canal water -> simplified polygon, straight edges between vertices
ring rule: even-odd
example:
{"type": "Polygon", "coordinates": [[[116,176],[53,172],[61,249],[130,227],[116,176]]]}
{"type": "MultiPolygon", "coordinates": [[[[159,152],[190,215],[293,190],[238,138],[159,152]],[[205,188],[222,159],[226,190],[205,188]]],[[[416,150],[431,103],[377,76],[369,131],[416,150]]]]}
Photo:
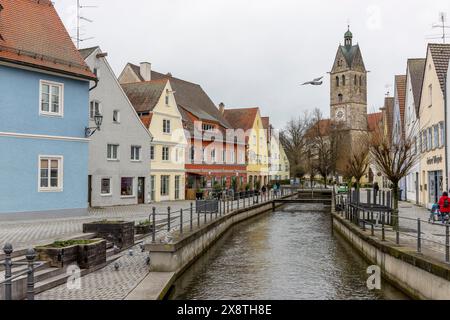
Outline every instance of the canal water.
{"type": "Polygon", "coordinates": [[[368,265],[340,236],[332,231],[330,213],[302,212],[300,205],[286,205],[278,212],[263,215],[235,226],[223,237],[201,258],[189,268],[173,287],[169,299],[206,300],[238,299],[257,300],[322,300],[335,299],[339,300],[358,299],[407,299],[407,297],[384,281],[380,291],[369,291],[366,285],[368,276],[366,272],[368,265]]]}

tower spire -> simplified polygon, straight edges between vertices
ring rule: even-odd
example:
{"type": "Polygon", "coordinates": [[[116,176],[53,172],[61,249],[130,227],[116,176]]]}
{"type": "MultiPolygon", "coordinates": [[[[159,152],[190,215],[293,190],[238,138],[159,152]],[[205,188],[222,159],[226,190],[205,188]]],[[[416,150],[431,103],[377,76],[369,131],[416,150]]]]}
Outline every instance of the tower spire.
{"type": "Polygon", "coordinates": [[[345,46],[347,47],[351,47],[352,45],[352,40],[353,36],[350,30],[350,26],[348,23],[348,29],[344,36],[345,42],[345,46]]]}

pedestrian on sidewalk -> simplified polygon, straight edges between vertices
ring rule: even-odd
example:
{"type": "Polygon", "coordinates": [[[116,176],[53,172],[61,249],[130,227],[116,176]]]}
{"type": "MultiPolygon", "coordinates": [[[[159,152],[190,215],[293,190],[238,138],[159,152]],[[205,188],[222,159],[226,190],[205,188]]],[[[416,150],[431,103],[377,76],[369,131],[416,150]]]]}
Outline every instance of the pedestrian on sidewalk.
{"type": "Polygon", "coordinates": [[[450,213],[450,199],[447,192],[444,192],[440,199],[439,200],[439,211],[440,209],[442,223],[445,223],[448,219],[448,217],[450,213]]]}
{"type": "Polygon", "coordinates": [[[430,214],[428,222],[431,223],[439,219],[440,212],[439,211],[439,205],[438,203],[434,203],[432,206],[431,211],[430,209],[430,214]]]}

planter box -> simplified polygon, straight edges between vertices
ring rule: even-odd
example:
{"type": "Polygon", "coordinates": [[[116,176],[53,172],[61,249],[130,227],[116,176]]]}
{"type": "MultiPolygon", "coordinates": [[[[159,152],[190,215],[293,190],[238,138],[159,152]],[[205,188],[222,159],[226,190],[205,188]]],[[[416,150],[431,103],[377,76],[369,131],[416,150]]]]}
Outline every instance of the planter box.
{"type": "Polygon", "coordinates": [[[68,247],[60,248],[52,248],[47,246],[39,247],[35,248],[37,255],[37,259],[41,261],[47,261],[50,263],[50,267],[62,268],[66,266],[78,262],[78,257],[79,245],[73,245],[68,247]]]}
{"type": "Polygon", "coordinates": [[[79,245],[78,258],[78,266],[83,269],[88,269],[92,267],[106,263],[106,240],[98,239],[99,241],[91,244],[79,245]]]}
{"type": "Polygon", "coordinates": [[[135,234],[139,234],[140,235],[145,234],[149,234],[153,232],[153,227],[150,223],[149,225],[136,225],[135,228],[135,234]]]}
{"type": "Polygon", "coordinates": [[[134,222],[116,221],[118,222],[97,221],[99,222],[87,223],[83,224],[83,233],[96,233],[97,237],[105,239],[120,248],[126,248],[134,245],[134,222]]]}
{"type": "Polygon", "coordinates": [[[87,269],[106,262],[106,241],[102,239],[92,239],[93,242],[88,244],[76,244],[61,248],[54,248],[49,245],[36,248],[38,259],[42,261],[48,261],[51,267],[63,268],[71,264],[77,264],[82,269],[87,269]]]}

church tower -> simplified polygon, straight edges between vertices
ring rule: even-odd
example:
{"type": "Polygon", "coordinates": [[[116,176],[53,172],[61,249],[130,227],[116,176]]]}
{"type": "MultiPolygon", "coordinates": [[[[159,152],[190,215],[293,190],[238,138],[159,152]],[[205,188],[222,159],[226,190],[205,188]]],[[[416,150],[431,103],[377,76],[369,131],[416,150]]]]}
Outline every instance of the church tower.
{"type": "Polygon", "coordinates": [[[338,49],[333,67],[330,73],[331,89],[330,103],[331,109],[330,115],[333,122],[337,124],[345,130],[350,130],[352,135],[359,131],[368,131],[367,118],[367,72],[365,67],[360,49],[358,44],[353,45],[353,36],[349,28],[344,37],[344,45],[340,45],[338,49]]]}

